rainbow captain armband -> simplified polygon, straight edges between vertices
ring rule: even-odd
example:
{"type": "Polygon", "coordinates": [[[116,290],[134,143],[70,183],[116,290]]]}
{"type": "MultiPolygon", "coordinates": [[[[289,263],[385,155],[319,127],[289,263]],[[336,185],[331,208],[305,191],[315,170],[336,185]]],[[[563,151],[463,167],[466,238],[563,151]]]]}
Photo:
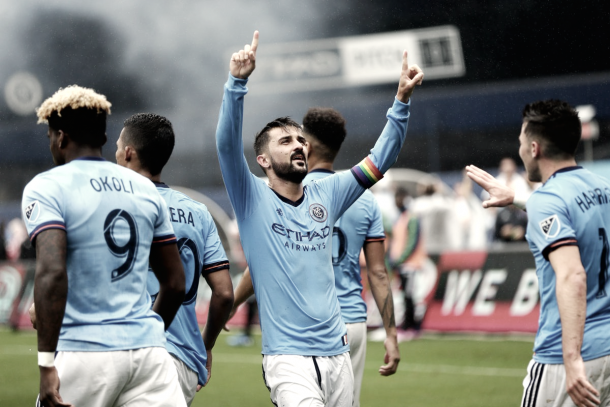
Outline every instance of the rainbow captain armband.
{"type": "Polygon", "coordinates": [[[383,178],[383,175],[368,156],[350,170],[355,177],[359,184],[365,188],[370,188],[376,183],[383,178]]]}

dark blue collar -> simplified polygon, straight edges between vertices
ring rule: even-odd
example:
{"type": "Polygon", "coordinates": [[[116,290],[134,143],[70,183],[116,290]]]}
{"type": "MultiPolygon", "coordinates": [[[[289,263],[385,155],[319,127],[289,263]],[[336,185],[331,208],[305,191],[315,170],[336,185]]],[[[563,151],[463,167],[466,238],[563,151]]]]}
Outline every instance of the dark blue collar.
{"type": "Polygon", "coordinates": [[[305,193],[307,186],[304,186],[303,193],[303,194],[297,201],[293,201],[281,195],[277,192],[275,190],[271,189],[276,195],[279,199],[288,204],[292,206],[297,207],[304,201],[305,193]]]}
{"type": "Polygon", "coordinates": [[[95,161],[106,161],[103,157],[91,156],[82,156],[84,157],[79,157],[73,160],[78,160],[95,161]]]}
{"type": "Polygon", "coordinates": [[[332,174],[336,173],[334,171],[320,168],[321,169],[315,169],[310,171],[309,173],[317,173],[315,172],[324,173],[332,174]]]}
{"type": "Polygon", "coordinates": [[[154,185],[158,188],[168,188],[170,187],[166,184],[162,182],[156,182],[151,180],[151,183],[152,181],[154,185]]]}
{"type": "Polygon", "coordinates": [[[576,170],[582,169],[582,167],[580,166],[568,166],[570,167],[565,167],[558,170],[552,174],[549,178],[550,179],[554,177],[558,174],[560,173],[573,171],[576,170]]]}

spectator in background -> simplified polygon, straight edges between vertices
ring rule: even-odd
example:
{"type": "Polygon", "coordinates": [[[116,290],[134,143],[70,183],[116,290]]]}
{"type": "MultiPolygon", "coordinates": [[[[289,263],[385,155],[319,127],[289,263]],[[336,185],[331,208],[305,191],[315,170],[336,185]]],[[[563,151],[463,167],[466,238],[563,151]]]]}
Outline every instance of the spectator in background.
{"type": "Polygon", "coordinates": [[[499,174],[496,178],[505,185],[514,190],[517,196],[530,197],[532,190],[529,184],[523,176],[517,172],[517,166],[515,160],[509,157],[505,157],[500,161],[499,170],[499,174]]]}
{"type": "Polygon", "coordinates": [[[18,218],[13,218],[6,226],[4,232],[4,248],[7,260],[15,261],[21,259],[33,259],[36,257],[35,250],[29,238],[26,227],[22,219],[18,218]]]}
{"type": "Polygon", "coordinates": [[[458,231],[460,244],[459,249],[466,250],[484,250],[487,245],[487,234],[493,220],[489,213],[481,206],[481,201],[473,192],[473,183],[463,171],[463,179],[454,185],[455,201],[453,206],[454,218],[454,226],[458,231]]]}
{"type": "Polygon", "coordinates": [[[419,336],[422,322],[425,311],[425,304],[423,312],[415,312],[418,305],[414,299],[414,294],[416,282],[416,273],[420,271],[427,256],[421,237],[420,220],[411,214],[405,204],[405,200],[409,196],[406,189],[398,187],[395,194],[395,204],[401,214],[392,229],[389,257],[390,267],[399,274],[404,295],[405,315],[398,334],[398,341],[410,340],[419,336]]]}
{"type": "Polygon", "coordinates": [[[513,205],[509,205],[499,211],[496,218],[494,240],[506,242],[521,242],[525,241],[525,235],[528,219],[525,211],[523,211],[513,205]]]}
{"type": "Polygon", "coordinates": [[[440,181],[436,183],[425,185],[423,188],[422,195],[413,200],[410,209],[412,214],[420,219],[424,246],[427,252],[434,253],[439,253],[449,250],[456,250],[460,248],[460,240],[458,228],[454,227],[453,211],[454,203],[453,199],[442,194],[440,181]]]}

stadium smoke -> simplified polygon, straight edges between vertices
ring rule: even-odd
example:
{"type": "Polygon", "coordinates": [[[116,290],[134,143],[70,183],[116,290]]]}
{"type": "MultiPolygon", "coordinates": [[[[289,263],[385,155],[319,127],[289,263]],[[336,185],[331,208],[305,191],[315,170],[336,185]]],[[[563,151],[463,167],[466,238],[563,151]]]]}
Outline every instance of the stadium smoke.
{"type": "MultiPolygon", "coordinates": [[[[319,37],[323,31],[323,6],[295,0],[260,2],[240,0],[222,2],[189,0],[171,2],[143,0],[125,1],[84,2],[72,0],[12,2],[5,0],[0,2],[0,56],[0,81],[3,85],[11,74],[19,70],[32,71],[32,53],[42,53],[33,60],[44,61],[58,56],[49,55],[52,51],[36,45],[36,34],[41,25],[48,24],[46,32],[53,29],[51,16],[69,15],[100,23],[110,34],[111,48],[117,50],[111,62],[91,64],[90,70],[109,70],[114,72],[99,72],[100,75],[122,75],[135,81],[141,97],[141,104],[134,95],[131,106],[125,106],[125,114],[133,113],[133,106],[166,115],[172,120],[179,138],[176,149],[180,153],[204,147],[214,134],[222,93],[222,85],[227,77],[229,49],[238,49],[251,40],[254,29],[261,30],[261,46],[271,43],[301,40],[319,37]]],[[[45,97],[52,91],[46,82],[45,97]]],[[[60,83],[53,86],[65,86],[70,83],[60,83]]],[[[75,69],[74,77],[79,78],[75,69]]]]}

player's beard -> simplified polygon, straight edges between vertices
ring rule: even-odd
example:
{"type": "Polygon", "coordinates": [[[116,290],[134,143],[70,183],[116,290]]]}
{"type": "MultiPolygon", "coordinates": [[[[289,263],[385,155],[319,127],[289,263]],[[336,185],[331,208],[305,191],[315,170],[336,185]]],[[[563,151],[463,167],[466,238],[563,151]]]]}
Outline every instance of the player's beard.
{"type": "Polygon", "coordinates": [[[304,152],[301,151],[305,161],[305,165],[302,167],[295,165],[292,158],[297,152],[293,153],[289,163],[279,163],[272,159],[270,160],[272,168],[274,172],[279,178],[293,183],[300,184],[307,174],[308,170],[308,166],[304,152]]]}

